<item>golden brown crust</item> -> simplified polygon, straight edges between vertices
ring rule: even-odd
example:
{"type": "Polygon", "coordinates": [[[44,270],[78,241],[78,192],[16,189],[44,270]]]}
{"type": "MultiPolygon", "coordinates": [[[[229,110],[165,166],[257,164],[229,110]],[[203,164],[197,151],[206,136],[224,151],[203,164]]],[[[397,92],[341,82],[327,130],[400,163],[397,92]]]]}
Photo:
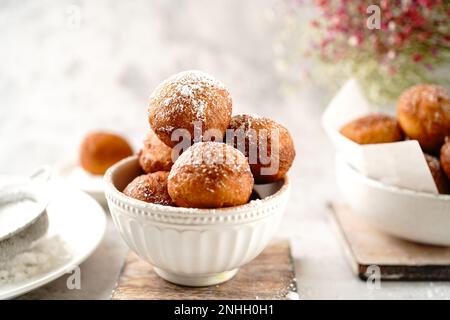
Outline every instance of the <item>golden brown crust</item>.
{"type": "Polygon", "coordinates": [[[270,119],[262,117],[247,115],[237,115],[232,117],[231,123],[229,128],[237,135],[243,131],[245,135],[245,145],[240,147],[238,139],[234,139],[233,146],[243,152],[249,161],[250,167],[256,183],[269,183],[283,178],[290,168],[294,160],[296,154],[294,144],[289,132],[285,127],[270,119]],[[275,172],[265,171],[261,169],[269,169],[272,165],[275,169],[278,162],[278,168],[275,172]],[[274,134],[278,134],[277,141],[274,134]],[[265,137],[264,133],[267,133],[267,139],[265,137]],[[256,153],[251,151],[256,149],[256,153]],[[267,146],[264,146],[267,140],[267,146]],[[254,156],[251,156],[253,152],[254,156]]]}
{"type": "Polygon", "coordinates": [[[371,114],[366,116],[356,119],[345,125],[340,131],[342,135],[359,144],[370,144],[387,143],[401,141],[404,139],[403,132],[395,118],[384,114],[371,114]]]}
{"type": "Polygon", "coordinates": [[[199,71],[186,71],[175,75],[166,80],[157,87],[152,94],[150,99],[149,114],[149,122],[152,129],[163,142],[169,146],[173,147],[179,142],[171,140],[172,132],[177,129],[186,129],[191,136],[194,140],[194,122],[201,124],[201,132],[211,129],[216,129],[219,135],[219,140],[222,140],[231,118],[232,108],[232,100],[227,90],[224,85],[207,74],[199,71]]]}
{"type": "Polygon", "coordinates": [[[175,162],[170,172],[168,180],[168,191],[171,197],[178,206],[196,208],[217,208],[241,205],[247,203],[252,193],[253,185],[254,181],[247,161],[243,154],[236,149],[223,143],[213,142],[200,142],[187,149],[175,162]]]}
{"type": "Polygon", "coordinates": [[[139,155],[139,162],[144,172],[149,173],[159,171],[170,171],[173,164],[172,159],[172,149],[166,145],[161,141],[159,139],[153,131],[151,130],[144,141],[144,145],[139,155]]]}
{"type": "Polygon", "coordinates": [[[92,132],[84,138],[80,147],[80,163],[83,168],[90,173],[100,175],[104,174],[109,167],[120,160],[133,154],[131,147],[125,139],[117,135],[104,132],[92,132]]]}
{"type": "Polygon", "coordinates": [[[423,84],[414,86],[403,92],[399,99],[397,106],[397,117],[400,125],[408,137],[418,141],[424,151],[437,154],[444,141],[446,136],[450,135],[450,97],[443,87],[435,85],[425,85],[423,84]]]}
{"type": "Polygon", "coordinates": [[[427,154],[424,154],[428,165],[438,190],[440,194],[449,194],[450,192],[450,185],[448,180],[440,165],[440,164],[439,160],[435,157],[427,154]]]}
{"type": "Polygon", "coordinates": [[[449,180],[450,178],[450,137],[442,147],[440,153],[440,160],[441,166],[446,175],[449,180]]]}
{"type": "Polygon", "coordinates": [[[130,197],[146,202],[170,206],[174,206],[173,202],[167,191],[167,180],[169,172],[165,171],[160,171],[152,173],[143,175],[137,177],[131,182],[127,186],[123,191],[124,194],[130,197]]]}

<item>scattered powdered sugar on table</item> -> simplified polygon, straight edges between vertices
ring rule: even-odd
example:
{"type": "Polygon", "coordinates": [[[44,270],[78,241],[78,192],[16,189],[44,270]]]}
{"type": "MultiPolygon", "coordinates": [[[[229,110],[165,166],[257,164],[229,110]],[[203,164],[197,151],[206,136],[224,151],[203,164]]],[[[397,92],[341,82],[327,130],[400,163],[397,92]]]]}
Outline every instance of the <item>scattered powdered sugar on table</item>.
{"type": "Polygon", "coordinates": [[[26,251],[21,253],[6,261],[0,261],[0,286],[26,281],[32,279],[32,278],[46,273],[62,265],[69,260],[71,256],[65,242],[60,239],[59,236],[52,236],[50,237],[46,237],[37,242],[33,247],[26,251]]]}
{"type": "Polygon", "coordinates": [[[286,299],[291,300],[299,300],[300,298],[298,293],[296,292],[291,291],[286,295],[286,299]]]}

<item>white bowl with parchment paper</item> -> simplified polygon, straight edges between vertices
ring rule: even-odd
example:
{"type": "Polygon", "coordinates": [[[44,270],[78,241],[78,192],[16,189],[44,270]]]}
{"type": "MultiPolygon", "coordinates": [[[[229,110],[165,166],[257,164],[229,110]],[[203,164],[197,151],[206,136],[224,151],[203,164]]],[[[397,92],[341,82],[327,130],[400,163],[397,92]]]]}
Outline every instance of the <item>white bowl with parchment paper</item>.
{"type": "Polygon", "coordinates": [[[450,246],[450,195],[439,195],[392,186],[367,177],[356,170],[341,156],[336,156],[336,173],[338,186],[345,200],[356,214],[363,216],[365,220],[377,228],[389,234],[408,240],[426,244],[446,246],[450,246]]]}
{"type": "Polygon", "coordinates": [[[450,246],[450,196],[439,194],[437,188],[418,141],[410,140],[391,143],[360,145],[341,135],[339,131],[342,126],[359,117],[370,114],[372,110],[356,80],[349,80],[332,100],[322,116],[322,124],[337,152],[336,163],[336,171],[338,186],[345,200],[356,214],[362,215],[367,221],[379,229],[389,234],[405,239],[426,244],[450,246]]]}
{"type": "Polygon", "coordinates": [[[356,80],[349,80],[339,91],[329,104],[322,117],[322,124],[336,151],[350,165],[363,175],[393,186],[438,195],[438,191],[431,173],[419,144],[416,140],[408,140],[390,143],[360,145],[343,136],[339,131],[343,126],[351,121],[374,112],[376,108],[369,104],[356,80]]]}

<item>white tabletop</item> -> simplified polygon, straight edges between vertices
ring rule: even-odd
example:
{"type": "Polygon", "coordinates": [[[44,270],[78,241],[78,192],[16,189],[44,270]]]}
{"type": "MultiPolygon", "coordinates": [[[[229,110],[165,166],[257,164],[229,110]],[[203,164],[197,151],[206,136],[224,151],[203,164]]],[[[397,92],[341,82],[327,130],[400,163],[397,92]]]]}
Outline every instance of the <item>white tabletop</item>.
{"type": "MultiPolygon", "coordinates": [[[[235,113],[256,113],[272,117],[287,126],[295,139],[297,158],[290,173],[293,183],[293,191],[278,236],[291,238],[300,297],[304,299],[319,298],[450,298],[450,285],[444,282],[383,282],[380,289],[371,289],[353,275],[345,259],[342,248],[328,219],[327,202],[339,197],[334,180],[334,152],[318,122],[327,100],[327,94],[305,82],[298,85],[298,89],[288,95],[283,89],[288,77],[277,72],[273,43],[277,37],[277,21],[273,19],[273,9],[278,6],[274,0],[232,1],[209,1],[158,0],[154,1],[28,1],[21,3],[9,2],[0,4],[0,66],[0,173],[26,173],[41,164],[56,164],[77,158],[79,140],[89,129],[110,129],[127,136],[137,148],[148,129],[146,114],[147,100],[152,88],[169,75],[185,69],[201,69],[214,75],[225,83],[232,93],[235,113]]],[[[48,298],[67,299],[80,298],[109,299],[127,249],[110,222],[105,239],[96,252],[81,266],[82,290],[68,290],[65,276],[21,298],[48,298]]]]}

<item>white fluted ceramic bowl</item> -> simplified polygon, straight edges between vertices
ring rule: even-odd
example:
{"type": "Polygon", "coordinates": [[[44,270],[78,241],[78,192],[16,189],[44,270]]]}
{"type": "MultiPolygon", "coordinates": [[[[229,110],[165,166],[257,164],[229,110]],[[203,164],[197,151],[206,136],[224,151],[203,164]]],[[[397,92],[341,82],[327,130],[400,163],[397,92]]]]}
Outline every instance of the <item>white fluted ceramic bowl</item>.
{"type": "Polygon", "coordinates": [[[425,244],[450,246],[450,195],[438,195],[395,187],[367,177],[363,175],[350,166],[344,159],[338,156],[336,160],[336,171],[338,186],[343,196],[355,213],[363,216],[365,220],[386,233],[408,240],[425,244]]]}
{"type": "Polygon", "coordinates": [[[281,219],[289,194],[290,186],[287,178],[271,184],[255,186],[262,199],[241,206],[217,209],[195,209],[164,206],[144,202],[126,196],[121,192],[130,181],[142,173],[135,155],[117,163],[105,173],[105,193],[114,223],[128,246],[143,259],[151,263],[159,276],[173,283],[190,286],[204,286],[216,284],[229,280],[236,274],[238,268],[255,258],[266,246],[275,232],[281,219]]]}

